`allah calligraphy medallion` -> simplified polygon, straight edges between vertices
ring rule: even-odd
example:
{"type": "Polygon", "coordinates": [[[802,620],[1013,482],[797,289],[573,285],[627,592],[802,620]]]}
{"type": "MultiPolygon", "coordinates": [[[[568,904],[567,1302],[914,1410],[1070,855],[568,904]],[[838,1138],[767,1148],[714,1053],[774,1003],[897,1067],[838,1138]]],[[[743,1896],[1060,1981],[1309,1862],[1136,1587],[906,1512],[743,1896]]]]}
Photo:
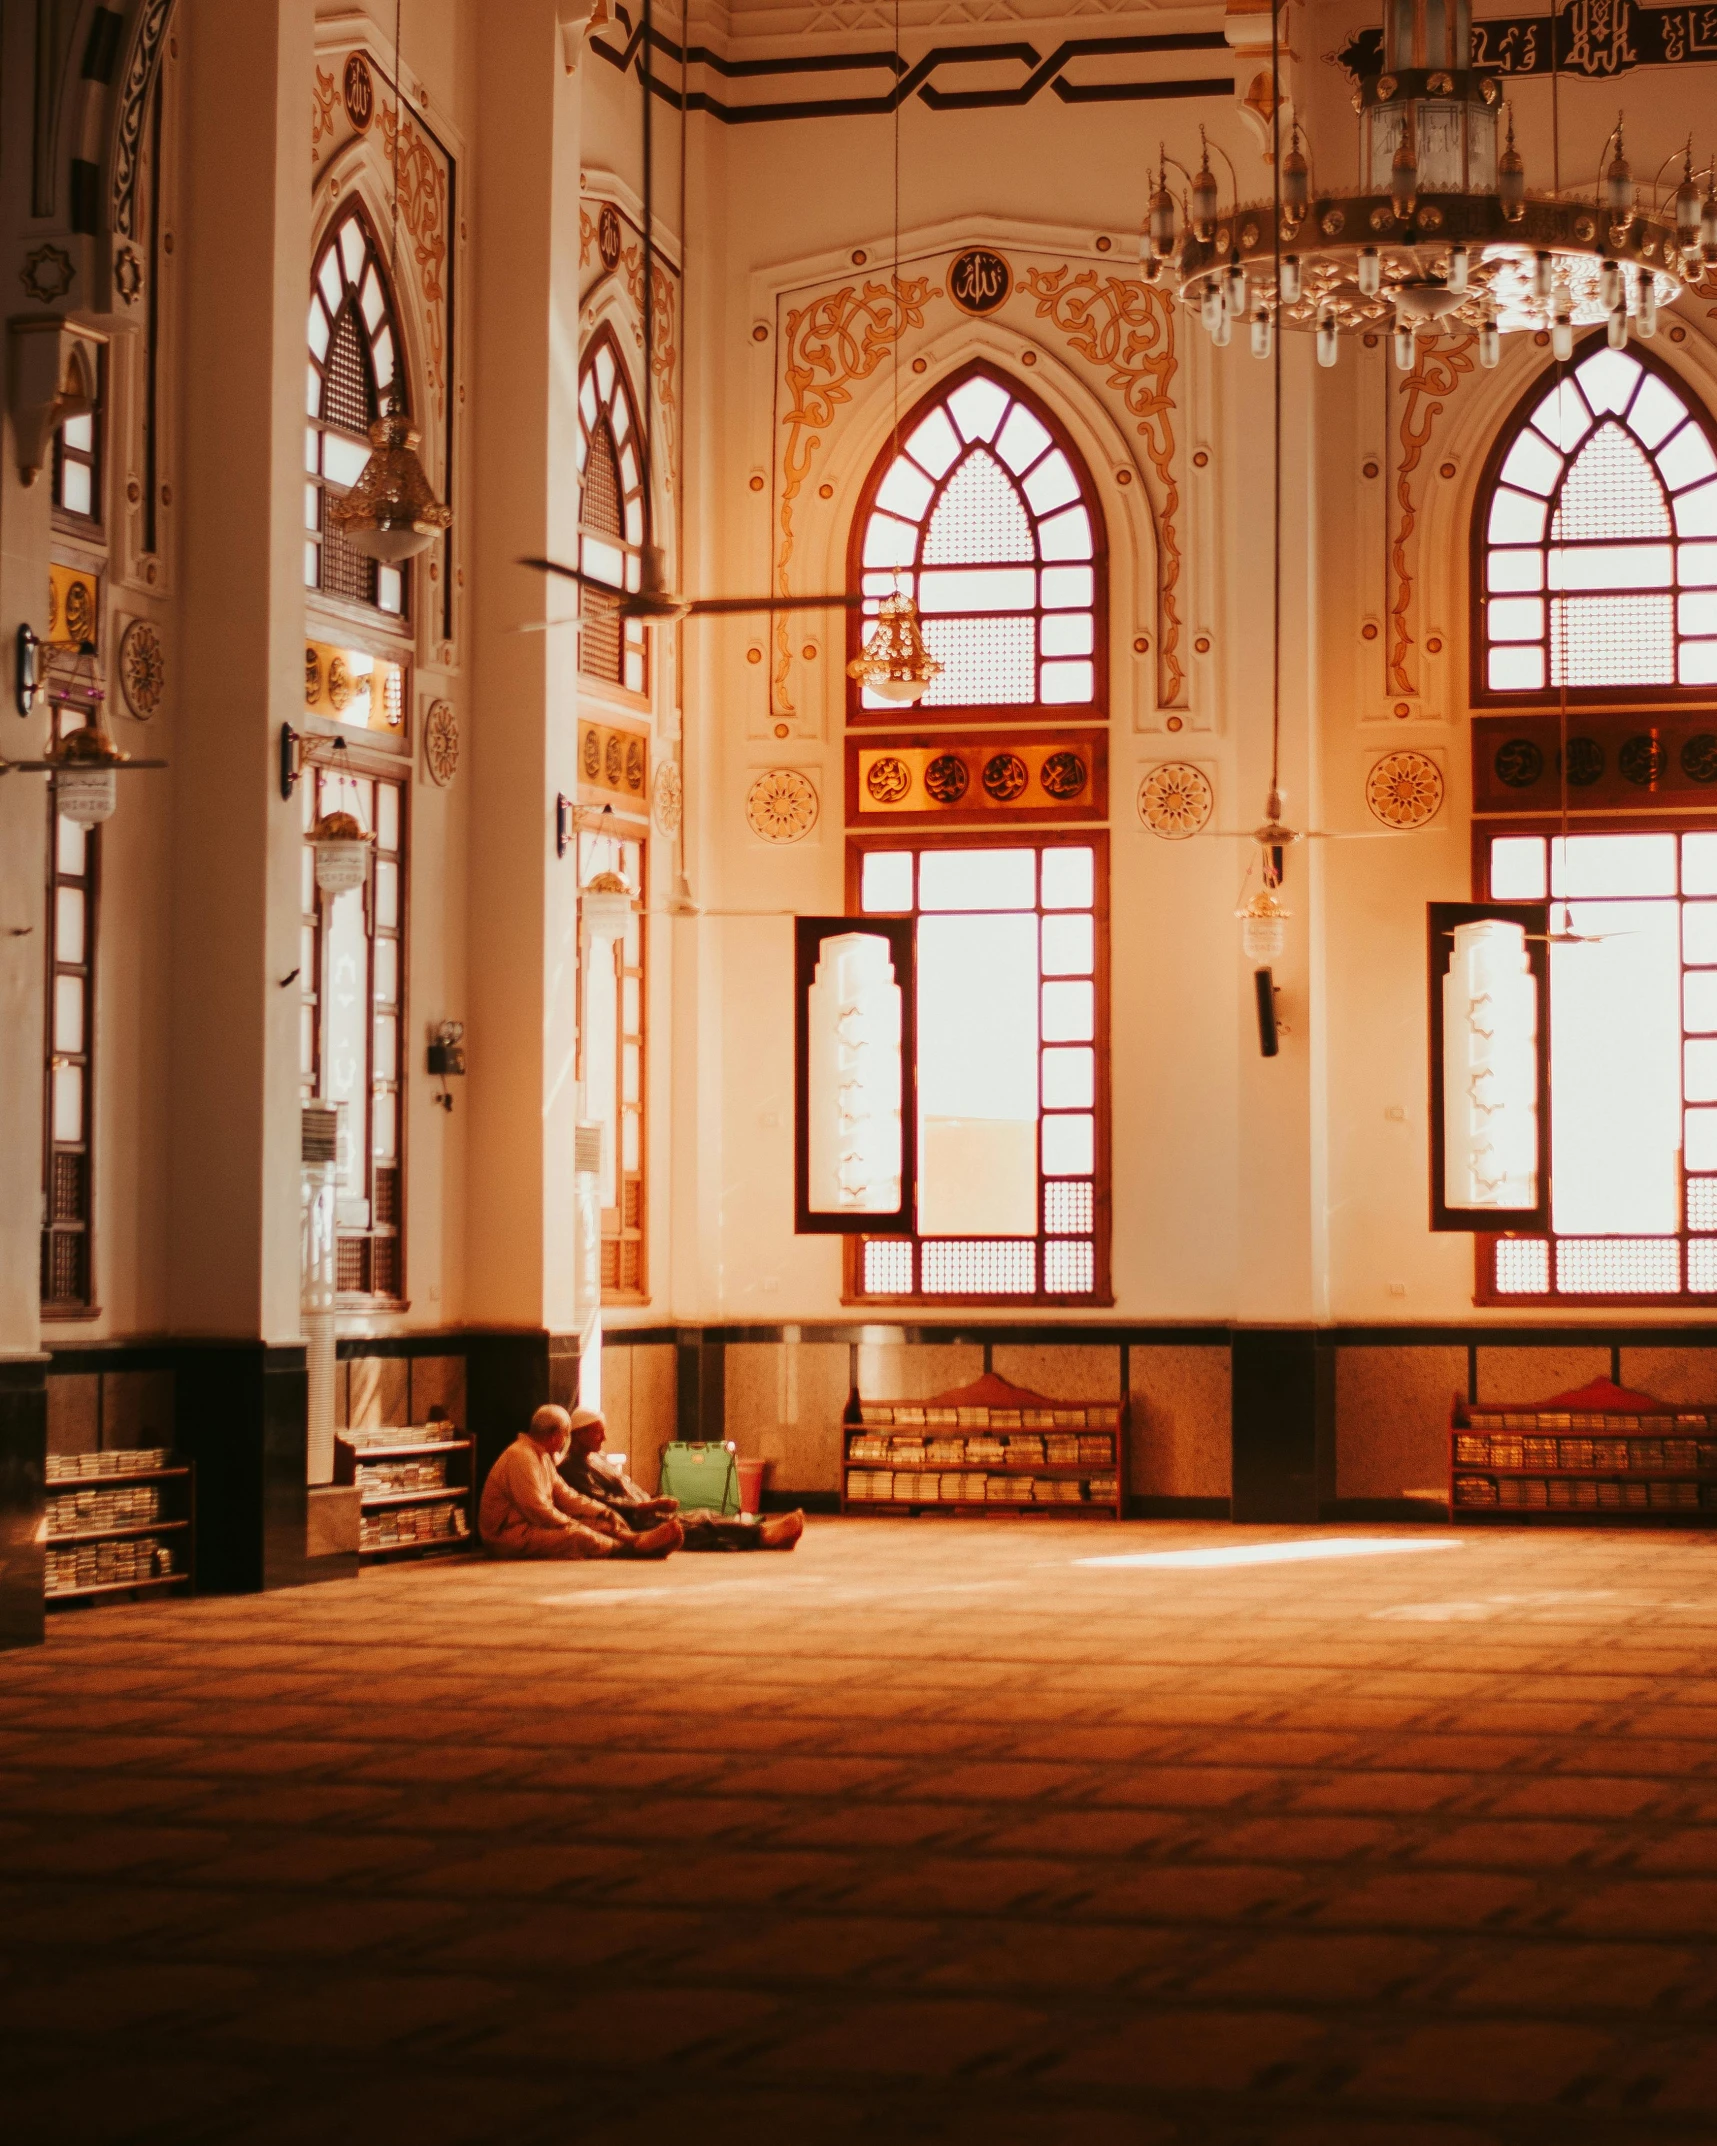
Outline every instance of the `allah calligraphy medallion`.
{"type": "Polygon", "coordinates": [[[1005,303],[1013,288],[1012,270],[1004,257],[989,249],[972,247],[955,257],[948,270],[947,288],[949,296],[963,312],[980,317],[994,313],[1005,303]]]}

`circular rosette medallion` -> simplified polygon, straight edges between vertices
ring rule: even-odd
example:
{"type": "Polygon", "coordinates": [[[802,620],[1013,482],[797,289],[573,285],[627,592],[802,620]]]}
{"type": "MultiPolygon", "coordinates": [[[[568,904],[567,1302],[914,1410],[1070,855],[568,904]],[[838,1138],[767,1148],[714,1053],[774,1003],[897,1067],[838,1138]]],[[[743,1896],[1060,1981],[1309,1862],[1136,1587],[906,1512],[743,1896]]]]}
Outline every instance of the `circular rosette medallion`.
{"type": "Polygon", "coordinates": [[[148,721],[159,707],[165,687],[165,661],[161,639],[154,624],[137,618],[127,626],[120,643],[119,672],[124,699],[132,715],[139,721],[148,721]]]}
{"type": "Polygon", "coordinates": [[[1413,829],[1429,824],[1441,807],[1445,790],[1443,774],[1435,761],[1419,751],[1404,751],[1386,755],[1374,764],[1366,781],[1366,800],[1371,813],[1388,828],[1413,829]]]}
{"type": "Polygon", "coordinates": [[[1163,763],[1152,769],[1141,784],[1137,802],[1140,819],[1146,827],[1163,839],[1184,840],[1198,833],[1208,823],[1214,808],[1214,792],[1208,777],[1197,767],[1183,763],[1163,763]]]}
{"type": "Polygon", "coordinates": [[[1045,793],[1058,802],[1069,802],[1077,798],[1086,787],[1088,780],[1088,769],[1085,761],[1076,751],[1062,750],[1046,756],[1040,771],[1040,780],[1045,793]]]}
{"type": "Polygon", "coordinates": [[[808,777],[796,769],[771,769],[757,776],[748,792],[745,807],[748,824],[760,838],[773,843],[791,843],[802,839],[816,823],[820,809],[817,793],[808,777]]]}
{"type": "Polygon", "coordinates": [[[956,805],[964,796],[969,783],[969,773],[965,764],[955,753],[941,753],[930,761],[924,771],[923,781],[926,792],[935,803],[946,806],[956,805]]]}
{"type": "Polygon", "coordinates": [[[982,776],[983,787],[987,796],[997,803],[1010,803],[1022,796],[1029,782],[1029,769],[1024,759],[1014,752],[999,752],[991,756],[984,765],[982,776]]]}
{"type": "Polygon", "coordinates": [[[666,836],[674,836],[680,827],[683,811],[683,787],[679,766],[675,760],[664,760],[658,764],[654,784],[654,814],[657,827],[666,836]]]}
{"type": "Polygon", "coordinates": [[[425,763],[436,786],[444,787],[451,782],[458,766],[460,740],[456,713],[449,702],[439,699],[432,703],[426,714],[424,736],[425,763]]]}

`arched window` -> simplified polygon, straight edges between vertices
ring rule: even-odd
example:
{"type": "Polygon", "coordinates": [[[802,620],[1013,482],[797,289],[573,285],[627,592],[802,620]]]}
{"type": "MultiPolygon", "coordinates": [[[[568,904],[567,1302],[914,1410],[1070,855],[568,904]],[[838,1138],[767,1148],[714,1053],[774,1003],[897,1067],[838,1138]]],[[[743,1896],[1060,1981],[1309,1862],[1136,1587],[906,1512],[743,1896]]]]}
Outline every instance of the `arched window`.
{"type": "Polygon", "coordinates": [[[1709,699],[1717,688],[1717,458],[1710,419],[1656,361],[1599,346],[1558,383],[1537,386],[1499,441],[1478,500],[1474,691],[1481,700],[1556,696],[1643,697],[1681,690],[1709,699]]]}
{"type": "Polygon", "coordinates": [[[372,449],[368,434],[394,376],[399,351],[391,297],[367,221],[355,203],[330,232],[315,265],[309,311],[306,407],[305,582],[309,588],[403,618],[407,610],[408,568],[376,562],[357,550],[327,518],[326,499],[346,492],[360,476],[372,449]]]}
{"type": "MultiPolygon", "coordinates": [[[[605,329],[592,343],[582,364],[579,394],[580,564],[582,572],[622,590],[639,587],[641,546],[648,540],[647,500],[642,441],[625,372],[612,335],[605,329]]],[[[621,686],[638,696],[648,692],[647,641],[643,622],[620,618],[617,599],[585,588],[581,612],[579,668],[585,675],[621,686]]]]}
{"type": "MultiPolygon", "coordinates": [[[[855,518],[850,572],[869,601],[849,622],[849,656],[856,656],[883,597],[897,587],[917,600],[929,649],[945,666],[919,705],[925,709],[1074,711],[1102,705],[1106,698],[1104,533],[1090,478],[1075,447],[1023,390],[978,364],[957,375],[916,407],[902,425],[900,454],[884,453],[872,473],[855,518]]],[[[854,713],[876,709],[898,722],[898,708],[854,686],[854,713]]]]}

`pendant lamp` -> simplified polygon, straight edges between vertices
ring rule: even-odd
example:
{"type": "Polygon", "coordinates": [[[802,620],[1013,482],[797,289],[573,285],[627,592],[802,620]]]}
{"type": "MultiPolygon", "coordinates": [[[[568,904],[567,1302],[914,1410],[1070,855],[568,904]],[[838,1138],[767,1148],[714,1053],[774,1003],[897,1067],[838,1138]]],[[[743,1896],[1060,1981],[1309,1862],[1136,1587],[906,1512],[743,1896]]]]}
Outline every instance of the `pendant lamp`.
{"type": "Polygon", "coordinates": [[[882,599],[879,616],[860,656],[848,664],[848,673],[867,691],[890,703],[913,704],[920,700],[944,667],[925,647],[916,604],[912,598],[898,590],[882,599]]]}

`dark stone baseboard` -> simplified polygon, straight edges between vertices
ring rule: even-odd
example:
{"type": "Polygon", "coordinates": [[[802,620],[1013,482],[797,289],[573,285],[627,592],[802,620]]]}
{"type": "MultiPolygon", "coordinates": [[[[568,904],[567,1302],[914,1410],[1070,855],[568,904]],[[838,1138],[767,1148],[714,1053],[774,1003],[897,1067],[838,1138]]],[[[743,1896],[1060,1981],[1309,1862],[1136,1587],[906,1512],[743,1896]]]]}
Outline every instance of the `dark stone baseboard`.
{"type": "Polygon", "coordinates": [[[49,1360],[43,1358],[0,1361],[0,1649],[42,1644],[45,1634],[44,1500],[47,1420],[46,1374],[49,1360]]]}
{"type": "Polygon", "coordinates": [[[1395,1498],[1352,1498],[1329,1501],[1320,1510],[1320,1520],[1339,1522],[1410,1522],[1449,1525],[1449,1511],[1445,1501],[1427,1498],[1399,1497],[1395,1498]]]}
{"type": "Polygon", "coordinates": [[[1133,1519],[1209,1520],[1227,1522],[1230,1518],[1230,1499],[1220,1497],[1174,1496],[1147,1494],[1129,1494],[1125,1502],[1126,1518],[1133,1519]]]}

